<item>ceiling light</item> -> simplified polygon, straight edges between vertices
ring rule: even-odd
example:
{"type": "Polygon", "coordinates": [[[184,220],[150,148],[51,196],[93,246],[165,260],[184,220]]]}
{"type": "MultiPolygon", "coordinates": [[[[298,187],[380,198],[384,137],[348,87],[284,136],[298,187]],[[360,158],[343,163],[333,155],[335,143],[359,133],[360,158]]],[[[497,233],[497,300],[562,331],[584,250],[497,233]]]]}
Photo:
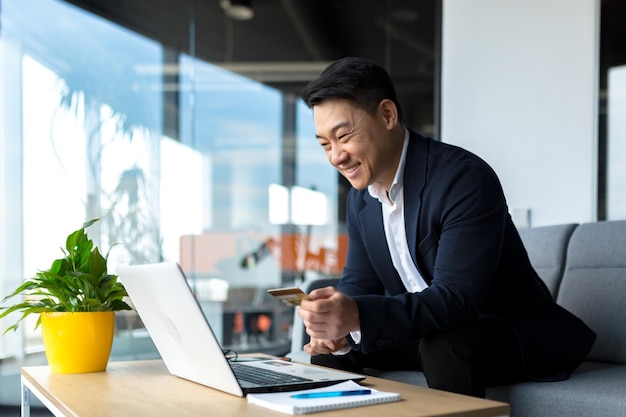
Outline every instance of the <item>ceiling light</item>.
{"type": "Polygon", "coordinates": [[[234,20],[248,20],[252,19],[254,15],[254,11],[251,6],[251,0],[221,0],[220,5],[224,11],[226,16],[234,20]]]}

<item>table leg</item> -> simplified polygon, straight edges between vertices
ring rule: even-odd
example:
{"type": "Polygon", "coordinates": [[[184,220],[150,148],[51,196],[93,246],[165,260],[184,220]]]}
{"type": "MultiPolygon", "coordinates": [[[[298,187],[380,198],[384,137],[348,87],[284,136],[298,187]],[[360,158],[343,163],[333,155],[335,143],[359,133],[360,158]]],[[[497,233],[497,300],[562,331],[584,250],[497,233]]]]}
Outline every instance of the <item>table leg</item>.
{"type": "Polygon", "coordinates": [[[21,417],[30,417],[30,392],[29,388],[25,385],[23,380],[22,379],[21,386],[22,390],[21,401],[21,417]]]}

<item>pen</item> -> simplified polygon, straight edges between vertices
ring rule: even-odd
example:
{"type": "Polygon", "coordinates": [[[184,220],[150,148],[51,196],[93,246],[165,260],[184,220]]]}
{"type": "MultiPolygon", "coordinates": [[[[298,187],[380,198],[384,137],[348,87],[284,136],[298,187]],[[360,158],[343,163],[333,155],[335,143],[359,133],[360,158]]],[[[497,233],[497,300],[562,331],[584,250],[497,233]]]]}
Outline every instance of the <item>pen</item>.
{"type": "Polygon", "coordinates": [[[308,393],[295,394],[290,397],[293,398],[302,399],[319,398],[332,397],[345,396],[364,395],[371,394],[371,390],[367,389],[360,390],[335,391],[308,393]]]}

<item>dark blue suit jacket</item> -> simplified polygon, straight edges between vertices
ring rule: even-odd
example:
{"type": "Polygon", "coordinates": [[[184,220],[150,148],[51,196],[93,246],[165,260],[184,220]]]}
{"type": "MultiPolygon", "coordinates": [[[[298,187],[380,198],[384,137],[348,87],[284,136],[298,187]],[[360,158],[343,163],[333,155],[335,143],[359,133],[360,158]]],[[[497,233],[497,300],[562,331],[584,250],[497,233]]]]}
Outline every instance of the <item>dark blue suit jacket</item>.
{"type": "Polygon", "coordinates": [[[411,257],[428,286],[423,292],[411,294],[407,292],[392,263],[383,228],[380,202],[370,196],[367,190],[350,190],[347,204],[348,253],[346,265],[338,288],[355,299],[359,310],[362,338],[360,344],[351,343],[354,348],[366,353],[416,342],[419,338],[486,317],[504,320],[511,325],[519,339],[526,374],[535,379],[563,379],[583,361],[595,340],[595,334],[579,319],[555,303],[548,290],[531,265],[524,246],[510,217],[500,182],[491,168],[477,156],[460,148],[432,140],[410,132],[404,180],[405,225],[411,257]]]}

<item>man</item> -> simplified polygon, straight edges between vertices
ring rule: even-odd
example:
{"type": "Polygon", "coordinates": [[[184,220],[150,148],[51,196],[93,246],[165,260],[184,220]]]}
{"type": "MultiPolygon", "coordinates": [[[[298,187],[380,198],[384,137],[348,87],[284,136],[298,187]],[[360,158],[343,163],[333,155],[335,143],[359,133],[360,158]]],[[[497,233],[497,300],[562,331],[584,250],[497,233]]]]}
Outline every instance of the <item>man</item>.
{"type": "Polygon", "coordinates": [[[302,96],[313,112],[316,135],[331,164],[352,184],[347,201],[348,256],[338,288],[327,287],[310,292],[310,301],[302,301],[299,313],[312,340],[303,349],[313,356],[312,363],[357,371],[365,367],[385,369],[422,370],[430,387],[484,398],[486,387],[523,380],[557,380],[566,378],[585,358],[596,336],[583,322],[556,304],[531,265],[510,214],[497,176],[485,162],[468,151],[421,136],[405,128],[401,108],[388,73],[367,59],[350,57],[334,62],[304,89],[302,96]]]}

